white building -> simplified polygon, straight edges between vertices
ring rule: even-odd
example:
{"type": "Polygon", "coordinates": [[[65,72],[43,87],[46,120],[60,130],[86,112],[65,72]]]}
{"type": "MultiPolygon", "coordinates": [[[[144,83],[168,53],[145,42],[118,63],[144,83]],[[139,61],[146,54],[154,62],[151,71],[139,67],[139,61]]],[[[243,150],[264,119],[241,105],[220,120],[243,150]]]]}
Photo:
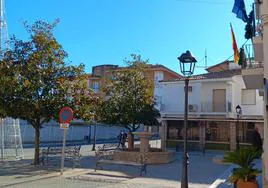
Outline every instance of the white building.
{"type": "Polygon", "coordinates": [[[263,112],[264,110],[264,138],[263,147],[264,151],[263,156],[263,187],[268,188],[268,138],[267,140],[268,134],[268,104],[267,100],[268,84],[267,79],[268,81],[268,63],[267,65],[268,59],[268,0],[255,0],[254,3],[255,10],[254,10],[256,21],[257,19],[256,26],[256,32],[252,38],[254,53],[254,58],[255,64],[248,64],[242,71],[243,78],[245,82],[247,88],[252,89],[258,89],[262,90],[262,94],[265,96],[264,99],[263,112]]]}
{"type": "MultiPolygon", "coordinates": [[[[239,66],[231,62],[227,61],[211,67],[207,69],[208,73],[194,76],[190,79],[189,86],[189,109],[188,137],[190,145],[197,145],[201,148],[208,148],[234,150],[236,147],[236,125],[237,121],[236,106],[240,105],[242,109],[242,115],[239,119],[238,134],[240,145],[246,145],[250,144],[254,127],[257,126],[263,135],[263,97],[259,95],[259,90],[246,88],[241,74],[241,70],[239,66]]],[[[159,93],[162,93],[161,108],[161,114],[163,123],[162,130],[163,147],[172,147],[183,141],[184,102],[184,80],[182,79],[160,81],[159,93]]]]}

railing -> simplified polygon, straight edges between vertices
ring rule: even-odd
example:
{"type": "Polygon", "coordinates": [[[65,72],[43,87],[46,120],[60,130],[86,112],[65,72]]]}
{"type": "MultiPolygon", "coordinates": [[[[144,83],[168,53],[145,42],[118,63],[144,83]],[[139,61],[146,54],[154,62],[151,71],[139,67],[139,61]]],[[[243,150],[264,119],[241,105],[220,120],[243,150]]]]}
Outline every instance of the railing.
{"type": "Polygon", "coordinates": [[[221,102],[205,101],[207,102],[202,102],[201,104],[201,108],[200,112],[226,112],[224,113],[230,112],[232,111],[231,104],[230,100],[225,103],[221,102]]]}
{"type": "Polygon", "coordinates": [[[251,44],[246,44],[245,47],[245,59],[242,63],[241,67],[243,68],[241,69],[248,69],[263,68],[263,62],[262,64],[263,58],[263,53],[262,46],[260,46],[260,44],[256,42],[257,43],[251,44]]]}
{"type": "Polygon", "coordinates": [[[244,68],[248,69],[261,68],[263,68],[263,63],[248,63],[246,67],[244,68]]]}
{"type": "MultiPolygon", "coordinates": [[[[210,101],[205,101],[207,102],[202,102],[198,104],[193,104],[189,103],[188,108],[188,112],[193,114],[197,113],[201,114],[204,113],[225,113],[232,112],[232,105],[230,101],[225,102],[227,103],[222,103],[210,101]]],[[[180,106],[180,109],[175,111],[174,110],[170,110],[169,107],[163,104],[161,104],[161,106],[160,111],[164,113],[166,112],[170,113],[179,114],[183,114],[184,112],[184,107],[180,106]]]]}

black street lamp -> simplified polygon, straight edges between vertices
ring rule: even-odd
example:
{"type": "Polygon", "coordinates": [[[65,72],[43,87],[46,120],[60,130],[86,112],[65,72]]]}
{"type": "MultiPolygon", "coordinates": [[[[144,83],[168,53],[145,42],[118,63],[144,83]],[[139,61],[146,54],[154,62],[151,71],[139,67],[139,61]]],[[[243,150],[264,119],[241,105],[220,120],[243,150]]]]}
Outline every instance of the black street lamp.
{"type": "Polygon", "coordinates": [[[184,122],[184,149],[182,161],[182,167],[181,184],[181,188],[188,188],[188,159],[189,157],[187,151],[187,134],[188,114],[188,92],[189,78],[194,72],[195,64],[197,61],[190,51],[186,51],[186,53],[183,53],[178,59],[180,62],[180,66],[181,72],[184,76],[185,84],[185,103],[184,122]]]}
{"type": "Polygon", "coordinates": [[[93,142],[92,151],[95,151],[96,141],[96,136],[97,126],[97,122],[95,121],[93,121],[94,127],[93,138],[93,142]]]}
{"type": "Polygon", "coordinates": [[[236,149],[239,150],[240,149],[239,144],[239,118],[240,118],[242,114],[242,110],[239,104],[238,106],[237,104],[236,109],[237,118],[236,125],[236,149]]]}

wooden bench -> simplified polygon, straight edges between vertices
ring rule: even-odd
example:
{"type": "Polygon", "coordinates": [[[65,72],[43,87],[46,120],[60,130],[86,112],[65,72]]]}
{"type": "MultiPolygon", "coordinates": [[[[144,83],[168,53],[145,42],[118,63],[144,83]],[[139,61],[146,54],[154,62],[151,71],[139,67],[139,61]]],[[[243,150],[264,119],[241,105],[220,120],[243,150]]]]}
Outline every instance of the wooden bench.
{"type": "MultiPolygon", "coordinates": [[[[80,152],[81,146],[65,146],[65,160],[69,160],[72,162],[73,166],[73,168],[77,166],[81,166],[80,163],[80,159],[81,157],[80,152]]],[[[42,149],[41,152],[41,161],[43,166],[45,161],[47,161],[48,163],[49,158],[53,157],[57,157],[61,156],[62,152],[62,147],[48,146],[46,149],[42,149]]]]}
{"type": "Polygon", "coordinates": [[[118,150],[118,143],[116,148],[114,144],[105,144],[102,146],[98,147],[98,148],[95,153],[96,153],[97,160],[95,170],[95,172],[98,168],[102,170],[103,168],[103,164],[109,164],[122,165],[131,166],[135,166],[139,167],[139,174],[140,176],[148,174],[147,173],[147,167],[146,160],[143,154],[139,155],[139,159],[135,160],[138,162],[122,161],[113,160],[113,155],[116,150],[118,150]]]}

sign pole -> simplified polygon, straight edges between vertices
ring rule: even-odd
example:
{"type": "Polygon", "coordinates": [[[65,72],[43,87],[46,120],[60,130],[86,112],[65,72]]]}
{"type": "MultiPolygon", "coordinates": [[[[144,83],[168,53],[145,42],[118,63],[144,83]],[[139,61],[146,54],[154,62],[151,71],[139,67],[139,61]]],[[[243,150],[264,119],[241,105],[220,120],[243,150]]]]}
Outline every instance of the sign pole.
{"type": "Polygon", "coordinates": [[[65,152],[66,138],[67,129],[66,128],[62,131],[64,131],[63,134],[63,144],[62,149],[61,164],[61,173],[59,174],[63,175],[64,167],[65,156],[65,152]]]}
{"type": "Polygon", "coordinates": [[[63,175],[64,168],[65,154],[66,137],[67,132],[70,123],[73,118],[73,110],[69,107],[64,107],[60,110],[59,115],[60,128],[63,129],[63,142],[62,147],[61,164],[61,169],[60,174],[63,175]]]}

